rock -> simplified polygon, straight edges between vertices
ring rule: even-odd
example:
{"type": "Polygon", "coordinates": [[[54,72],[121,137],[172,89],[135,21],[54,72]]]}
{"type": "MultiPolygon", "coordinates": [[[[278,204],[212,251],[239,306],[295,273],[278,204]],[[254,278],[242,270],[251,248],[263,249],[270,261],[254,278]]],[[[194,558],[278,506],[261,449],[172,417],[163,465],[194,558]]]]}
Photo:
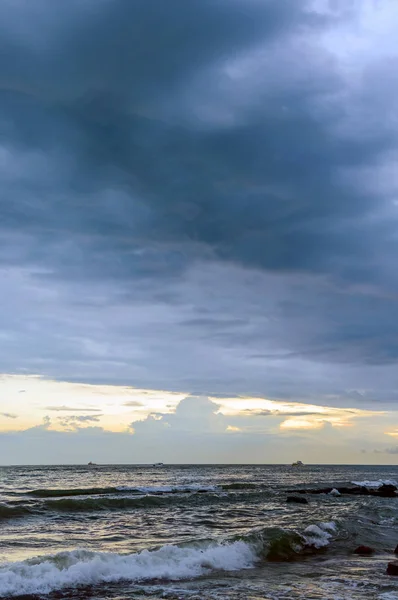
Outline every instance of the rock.
{"type": "Polygon", "coordinates": [[[286,501],[289,503],[295,503],[304,504],[308,504],[308,500],[304,497],[300,496],[288,496],[286,501]]]}
{"type": "Polygon", "coordinates": [[[386,497],[395,497],[397,489],[395,485],[388,484],[384,484],[380,487],[379,487],[377,491],[379,496],[386,497]]]}
{"type": "Polygon", "coordinates": [[[398,545],[397,545],[394,551],[394,554],[398,555],[398,545]]]}
{"type": "Polygon", "coordinates": [[[394,576],[398,576],[398,561],[393,561],[389,563],[388,564],[386,572],[389,575],[394,576]]]}
{"type": "Polygon", "coordinates": [[[374,549],[368,546],[364,545],[361,545],[355,549],[354,552],[356,554],[367,556],[372,555],[375,551],[374,549]]]}

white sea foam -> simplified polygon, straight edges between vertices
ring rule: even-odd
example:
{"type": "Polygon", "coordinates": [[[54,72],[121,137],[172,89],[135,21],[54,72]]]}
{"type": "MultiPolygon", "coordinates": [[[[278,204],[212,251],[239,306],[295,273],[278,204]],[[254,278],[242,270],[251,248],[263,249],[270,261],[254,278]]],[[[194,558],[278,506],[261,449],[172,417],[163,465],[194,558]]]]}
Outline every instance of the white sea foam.
{"type": "Polygon", "coordinates": [[[329,495],[337,497],[341,495],[341,493],[335,488],[331,490],[328,495],[329,495]]]}
{"type": "Polygon", "coordinates": [[[208,546],[201,549],[167,545],[155,551],[144,551],[135,554],[123,555],[75,550],[15,563],[7,563],[0,566],[0,597],[8,597],[20,594],[46,594],[54,590],[82,585],[94,585],[103,582],[114,582],[119,580],[140,581],[156,579],[180,580],[199,576],[214,570],[230,571],[251,568],[255,565],[256,557],[254,549],[243,541],[237,541],[229,544],[208,546]]]}
{"type": "Polygon", "coordinates": [[[397,481],[393,480],[376,480],[374,481],[370,480],[366,480],[364,481],[352,481],[351,483],[358,486],[364,487],[370,489],[377,489],[381,487],[383,485],[391,485],[398,486],[398,485],[397,481]]]}
{"type": "Polygon", "coordinates": [[[173,486],[119,486],[115,489],[122,492],[132,492],[137,491],[143,494],[179,493],[198,492],[207,492],[216,491],[219,489],[215,486],[203,486],[199,484],[187,484],[189,485],[173,486]]]}
{"type": "Polygon", "coordinates": [[[330,522],[326,523],[321,523],[308,526],[303,532],[303,536],[307,544],[316,548],[321,548],[327,546],[330,542],[332,537],[336,530],[336,526],[334,522],[330,522]]]}

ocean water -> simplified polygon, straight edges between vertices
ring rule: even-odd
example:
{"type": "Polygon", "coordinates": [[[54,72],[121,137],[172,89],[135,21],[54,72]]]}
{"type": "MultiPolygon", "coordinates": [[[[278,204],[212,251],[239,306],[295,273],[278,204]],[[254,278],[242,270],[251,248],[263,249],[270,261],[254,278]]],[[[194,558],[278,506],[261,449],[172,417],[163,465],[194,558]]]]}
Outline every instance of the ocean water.
{"type": "Polygon", "coordinates": [[[398,543],[398,497],[310,495],[308,505],[286,503],[287,492],[305,487],[343,486],[357,481],[376,486],[383,481],[398,481],[398,467],[310,466],[295,469],[289,466],[132,466],[0,467],[0,598],[95,599],[227,599],[236,600],[345,599],[398,600],[398,579],[385,574],[387,563],[395,558],[393,551],[398,543]],[[359,544],[371,545],[376,551],[372,557],[359,557],[352,552],[359,544]],[[279,561],[270,560],[276,554],[279,561]]]}

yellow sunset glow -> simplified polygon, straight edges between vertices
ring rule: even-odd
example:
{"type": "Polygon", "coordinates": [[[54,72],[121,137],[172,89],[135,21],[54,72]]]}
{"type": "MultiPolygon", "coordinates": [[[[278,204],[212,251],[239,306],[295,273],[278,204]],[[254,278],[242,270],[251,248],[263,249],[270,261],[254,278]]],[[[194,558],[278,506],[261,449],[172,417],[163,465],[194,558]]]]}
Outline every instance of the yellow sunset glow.
{"type": "Polygon", "coordinates": [[[394,430],[396,431],[389,431],[391,432],[386,431],[385,434],[386,435],[388,435],[394,437],[398,437],[398,430],[394,430]]]}
{"type": "Polygon", "coordinates": [[[284,421],[280,426],[281,429],[318,429],[324,426],[325,421],[321,420],[312,420],[306,419],[292,418],[284,421]]]}
{"type": "Polygon", "coordinates": [[[5,431],[20,430],[35,426],[46,417],[50,417],[49,429],[63,430],[68,428],[65,418],[85,415],[93,418],[78,426],[100,426],[112,431],[124,431],[132,421],[138,420],[153,412],[171,413],[177,404],[184,398],[186,394],[154,390],[144,390],[126,386],[94,385],[47,380],[35,375],[24,376],[10,375],[0,375],[0,430],[5,431]]]}
{"type": "MultiPolygon", "coordinates": [[[[78,428],[99,427],[113,432],[134,431],[132,423],[145,419],[150,414],[162,414],[173,413],[179,403],[188,394],[170,392],[159,390],[147,390],[126,386],[96,385],[47,380],[36,375],[1,375],[0,380],[0,431],[19,431],[40,425],[55,431],[72,431],[78,428]]],[[[225,431],[229,433],[245,431],[247,419],[256,418],[273,417],[272,427],[276,427],[282,432],[292,430],[318,430],[329,424],[337,428],[352,426],[355,419],[383,415],[383,412],[357,409],[347,409],[250,397],[226,398],[213,397],[209,399],[219,407],[219,412],[226,417],[245,420],[227,426],[225,431]]],[[[387,435],[398,436],[398,431],[391,431],[387,435]]]]}

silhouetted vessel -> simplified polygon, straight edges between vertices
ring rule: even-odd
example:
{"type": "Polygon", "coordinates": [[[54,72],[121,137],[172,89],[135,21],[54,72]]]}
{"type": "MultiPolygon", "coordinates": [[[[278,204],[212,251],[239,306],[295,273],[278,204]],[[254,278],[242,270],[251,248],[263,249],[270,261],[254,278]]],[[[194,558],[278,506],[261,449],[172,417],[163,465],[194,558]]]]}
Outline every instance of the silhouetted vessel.
{"type": "Polygon", "coordinates": [[[292,467],[300,467],[304,466],[302,461],[298,460],[298,461],[292,463],[292,467]]]}

